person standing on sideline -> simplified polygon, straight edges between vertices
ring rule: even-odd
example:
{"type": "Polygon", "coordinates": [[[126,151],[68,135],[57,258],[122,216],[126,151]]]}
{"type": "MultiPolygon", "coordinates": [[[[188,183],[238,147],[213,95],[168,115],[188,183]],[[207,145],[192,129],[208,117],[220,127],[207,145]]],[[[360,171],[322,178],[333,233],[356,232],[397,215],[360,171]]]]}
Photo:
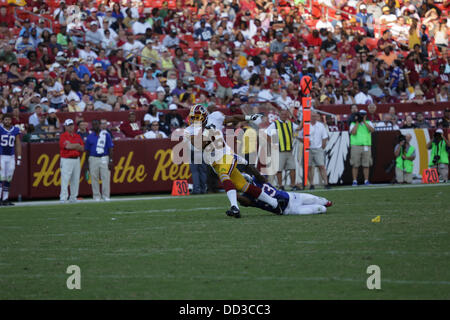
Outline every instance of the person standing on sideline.
{"type": "Polygon", "coordinates": [[[99,201],[103,198],[104,201],[110,201],[110,175],[113,163],[113,144],[111,136],[106,130],[101,130],[100,124],[100,120],[92,120],[92,128],[93,132],[87,137],[85,147],[88,157],[90,175],[93,194],[93,198],[95,201],[99,201]],[[102,194],[100,191],[99,180],[101,179],[102,183],[102,194]]]}
{"type": "Polygon", "coordinates": [[[17,126],[12,126],[12,116],[6,113],[3,117],[2,125],[0,125],[0,151],[1,149],[0,158],[0,205],[5,206],[10,206],[14,205],[9,199],[9,191],[10,183],[14,174],[16,163],[18,167],[21,162],[22,147],[20,137],[20,130],[17,126]],[[15,159],[15,155],[17,155],[17,160],[15,159]]]}
{"type": "Polygon", "coordinates": [[[448,179],[449,153],[450,143],[448,139],[444,135],[443,129],[439,128],[434,132],[433,140],[429,141],[426,145],[427,149],[431,149],[431,153],[429,165],[429,168],[433,168],[437,169],[439,176],[439,181],[445,183],[448,179]]]}
{"type": "Polygon", "coordinates": [[[394,153],[396,160],[395,176],[396,176],[397,183],[405,183],[412,184],[412,173],[414,165],[413,162],[416,156],[415,148],[410,144],[412,137],[411,133],[404,136],[400,135],[399,139],[399,143],[395,146],[394,153]]]}
{"type": "MultiPolygon", "coordinates": [[[[308,176],[310,185],[310,190],[314,190],[314,179],[315,167],[318,167],[326,189],[331,189],[328,183],[327,174],[325,166],[325,150],[328,139],[328,133],[324,125],[319,121],[320,115],[316,112],[312,112],[311,116],[310,131],[310,148],[308,176]]],[[[299,136],[303,137],[303,130],[299,136]]],[[[299,140],[303,142],[303,138],[299,140]]]]}
{"type": "Polygon", "coordinates": [[[68,187],[70,183],[70,203],[76,203],[79,190],[80,170],[81,172],[80,163],[80,157],[84,149],[84,144],[81,136],[74,132],[74,121],[71,119],[66,119],[64,123],[65,132],[61,134],[59,142],[60,150],[61,185],[60,200],[61,203],[66,203],[68,199],[68,187]]]}
{"type": "Polygon", "coordinates": [[[282,191],[284,187],[282,183],[282,170],[290,171],[290,177],[291,189],[294,191],[301,189],[295,184],[296,180],[296,167],[295,158],[293,152],[294,133],[300,130],[300,126],[289,120],[289,110],[282,110],[280,114],[280,120],[276,120],[268,126],[265,132],[270,138],[267,142],[270,146],[272,137],[278,136],[279,152],[279,166],[277,174],[278,185],[282,191]]]}
{"type": "Polygon", "coordinates": [[[360,110],[358,114],[355,115],[353,120],[350,125],[349,132],[350,130],[350,142],[351,148],[350,163],[352,167],[352,173],[353,181],[352,186],[358,186],[357,179],[359,167],[363,166],[363,173],[365,181],[364,185],[370,185],[369,180],[369,169],[373,162],[371,153],[372,139],[371,134],[375,131],[373,123],[367,120],[367,112],[364,110],[360,110]]]}

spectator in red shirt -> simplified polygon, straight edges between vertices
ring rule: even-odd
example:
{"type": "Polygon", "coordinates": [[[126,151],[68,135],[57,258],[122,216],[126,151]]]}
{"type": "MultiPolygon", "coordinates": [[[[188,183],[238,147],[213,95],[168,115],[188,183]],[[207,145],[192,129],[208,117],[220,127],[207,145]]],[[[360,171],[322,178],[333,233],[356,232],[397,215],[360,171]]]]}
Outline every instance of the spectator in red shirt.
{"type": "Polygon", "coordinates": [[[383,51],[387,46],[393,46],[393,41],[391,37],[392,35],[390,31],[389,30],[385,30],[383,33],[382,38],[379,39],[377,43],[377,47],[379,51],[383,51]]]}
{"type": "Polygon", "coordinates": [[[126,137],[131,138],[139,138],[139,136],[143,134],[143,131],[142,131],[138,122],[136,122],[136,117],[135,112],[131,111],[129,115],[128,121],[121,124],[119,128],[125,135],[126,137]]]}
{"type": "Polygon", "coordinates": [[[106,82],[106,77],[103,71],[102,64],[98,62],[94,65],[95,68],[91,78],[95,83],[101,83],[106,82]]]}
{"type": "Polygon", "coordinates": [[[305,39],[308,46],[309,47],[320,47],[322,44],[322,40],[319,35],[319,31],[315,29],[314,29],[312,33],[308,35],[305,39]]]}
{"type": "Polygon", "coordinates": [[[228,72],[224,62],[226,58],[224,54],[220,54],[217,60],[218,61],[214,66],[214,71],[216,79],[216,82],[218,86],[216,94],[217,97],[223,100],[223,104],[227,104],[231,99],[233,94],[232,91],[233,83],[229,76],[228,77],[228,72]]]}
{"type": "Polygon", "coordinates": [[[77,198],[79,189],[80,171],[81,171],[80,164],[80,157],[84,150],[84,144],[81,136],[74,132],[74,121],[71,119],[66,119],[64,123],[65,132],[61,134],[59,142],[61,162],[61,182],[60,203],[66,203],[68,199],[68,187],[70,183],[70,197],[69,202],[73,203],[77,202],[77,198]]]}
{"type": "Polygon", "coordinates": [[[13,14],[10,13],[9,14],[6,6],[2,6],[1,8],[0,6],[0,26],[5,26],[8,28],[13,28],[14,26],[15,19],[13,14]]]}

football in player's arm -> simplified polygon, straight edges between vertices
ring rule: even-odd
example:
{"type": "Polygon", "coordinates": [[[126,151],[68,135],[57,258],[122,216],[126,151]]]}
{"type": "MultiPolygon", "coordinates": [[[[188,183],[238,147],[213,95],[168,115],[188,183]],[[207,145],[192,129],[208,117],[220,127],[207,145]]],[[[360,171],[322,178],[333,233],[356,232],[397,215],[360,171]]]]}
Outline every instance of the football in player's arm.
{"type": "Polygon", "coordinates": [[[10,183],[14,174],[16,164],[20,167],[22,151],[20,137],[20,130],[17,126],[12,126],[12,115],[6,114],[3,118],[2,124],[0,126],[0,168],[0,205],[5,206],[15,205],[9,200],[9,193],[10,183]],[[15,156],[17,156],[17,161],[15,157],[15,156]]]}

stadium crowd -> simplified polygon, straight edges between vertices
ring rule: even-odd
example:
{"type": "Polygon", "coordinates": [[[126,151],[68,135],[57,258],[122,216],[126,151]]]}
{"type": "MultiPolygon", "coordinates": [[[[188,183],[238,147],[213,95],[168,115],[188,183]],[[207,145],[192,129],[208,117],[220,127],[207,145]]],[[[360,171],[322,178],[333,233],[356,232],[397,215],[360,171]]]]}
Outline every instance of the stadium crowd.
{"type": "MultiPolygon", "coordinates": [[[[168,137],[173,130],[187,123],[176,111],[198,103],[228,108],[229,114],[242,112],[238,105],[268,101],[297,115],[301,97],[298,89],[301,78],[306,74],[313,79],[312,106],[366,104],[376,107],[377,103],[413,102],[424,105],[448,100],[450,64],[448,53],[448,2],[436,3],[432,0],[388,0],[384,1],[322,0],[312,6],[305,0],[284,1],[212,0],[142,1],[60,1],[26,0],[26,5],[15,11],[14,1],[3,1],[0,10],[0,106],[3,113],[12,113],[14,125],[21,125],[25,141],[57,137],[61,129],[57,114],[63,112],[149,110],[144,119],[137,119],[130,113],[130,121],[111,129],[117,137],[168,137]],[[21,124],[20,113],[29,113],[28,121],[21,124]]],[[[395,110],[381,119],[375,112],[372,121],[379,121],[381,127],[390,123],[398,127],[423,127],[423,114],[398,121],[395,110]]],[[[434,125],[448,128],[448,112],[434,125]]],[[[88,126],[81,115],[76,123],[80,133],[88,126]]]]}

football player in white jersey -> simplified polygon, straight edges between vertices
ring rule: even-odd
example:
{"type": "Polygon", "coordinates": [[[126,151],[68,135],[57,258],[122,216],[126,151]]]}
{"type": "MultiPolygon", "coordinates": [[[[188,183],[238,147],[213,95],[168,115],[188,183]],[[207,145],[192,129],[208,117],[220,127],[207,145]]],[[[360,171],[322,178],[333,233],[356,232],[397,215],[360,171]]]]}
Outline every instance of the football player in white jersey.
{"type": "Polygon", "coordinates": [[[239,170],[236,167],[238,163],[247,164],[247,161],[235,154],[225,141],[222,133],[223,125],[229,122],[250,121],[254,121],[262,117],[259,114],[226,116],[219,112],[214,112],[209,115],[208,111],[201,105],[198,104],[191,107],[189,118],[190,126],[185,129],[184,134],[184,140],[190,142],[193,147],[194,153],[198,152],[202,153],[204,161],[214,169],[223,185],[231,205],[231,208],[225,213],[229,216],[241,218],[239,207],[237,201],[237,190],[250,194],[255,198],[269,205],[271,208],[280,213],[282,212],[281,208],[284,203],[284,199],[279,201],[269,196],[258,187],[246,181],[239,170]]]}

